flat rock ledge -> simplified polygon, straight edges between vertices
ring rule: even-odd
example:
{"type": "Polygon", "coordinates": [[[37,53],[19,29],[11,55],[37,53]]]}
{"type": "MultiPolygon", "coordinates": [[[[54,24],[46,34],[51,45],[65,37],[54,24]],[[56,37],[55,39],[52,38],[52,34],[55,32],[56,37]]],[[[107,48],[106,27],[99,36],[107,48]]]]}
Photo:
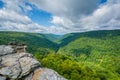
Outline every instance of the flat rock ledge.
{"type": "Polygon", "coordinates": [[[66,79],[61,76],[56,72],[53,70],[46,68],[41,68],[41,64],[36,60],[33,57],[33,55],[25,52],[17,53],[15,52],[14,48],[11,47],[13,46],[0,45],[0,80],[68,80],[66,79]]]}

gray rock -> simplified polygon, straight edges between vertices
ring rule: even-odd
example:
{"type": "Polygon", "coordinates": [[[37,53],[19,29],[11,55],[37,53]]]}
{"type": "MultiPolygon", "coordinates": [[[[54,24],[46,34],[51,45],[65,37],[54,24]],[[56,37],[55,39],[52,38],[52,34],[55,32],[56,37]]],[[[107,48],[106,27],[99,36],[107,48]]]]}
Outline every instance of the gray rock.
{"type": "MultiPolygon", "coordinates": [[[[30,57],[29,58],[29,53],[27,57],[23,57],[19,59],[19,60],[21,67],[22,71],[21,76],[23,76],[27,75],[36,68],[39,67],[40,67],[40,63],[36,60],[30,57]]],[[[25,55],[26,55],[26,54],[25,53],[25,55]]]]}
{"type": "Polygon", "coordinates": [[[6,77],[0,76],[0,80],[6,80],[6,77]]]}
{"type": "Polygon", "coordinates": [[[0,46],[0,80],[6,80],[8,78],[11,80],[17,80],[23,77],[25,77],[25,80],[67,80],[61,76],[56,72],[50,69],[44,68],[39,67],[42,65],[38,62],[38,61],[34,59],[32,54],[26,53],[25,52],[21,53],[14,53],[14,50],[11,46],[7,46],[4,45],[0,46]]]}
{"type": "MultiPolygon", "coordinates": [[[[46,68],[39,68],[35,70],[33,76],[32,74],[32,79],[29,79],[30,80],[68,80],[66,79],[61,76],[56,72],[53,70],[46,68]]],[[[29,78],[25,78],[25,80],[29,80],[27,79],[29,78]]]]}
{"type": "Polygon", "coordinates": [[[0,72],[1,75],[7,76],[11,78],[11,79],[15,79],[18,78],[18,77],[22,71],[21,68],[21,66],[19,62],[16,54],[12,55],[14,54],[10,55],[6,55],[2,57],[1,67],[0,72]]]}
{"type": "Polygon", "coordinates": [[[32,54],[26,53],[20,53],[19,55],[18,53],[18,58],[27,57],[33,58],[34,59],[32,54]]]}
{"type": "Polygon", "coordinates": [[[2,57],[2,62],[1,63],[2,65],[1,66],[2,68],[0,70],[0,74],[3,75],[8,76],[13,79],[27,75],[36,68],[39,67],[40,67],[40,63],[34,59],[32,55],[27,53],[23,53],[19,54],[16,54],[6,55],[2,57]]]}
{"type": "Polygon", "coordinates": [[[14,51],[14,49],[10,46],[1,45],[0,48],[0,56],[13,53],[14,51]]]}

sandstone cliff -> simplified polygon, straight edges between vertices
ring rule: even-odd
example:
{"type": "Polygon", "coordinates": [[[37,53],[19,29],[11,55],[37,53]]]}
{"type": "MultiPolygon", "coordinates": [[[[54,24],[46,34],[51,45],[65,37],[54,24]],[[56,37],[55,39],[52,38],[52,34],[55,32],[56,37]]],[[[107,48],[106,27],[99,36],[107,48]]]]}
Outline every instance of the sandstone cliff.
{"type": "Polygon", "coordinates": [[[14,48],[11,46],[1,45],[0,48],[0,80],[68,80],[66,79],[61,76],[56,72],[53,70],[46,68],[42,68],[40,63],[36,60],[33,57],[33,55],[25,52],[16,53],[14,48]]]}

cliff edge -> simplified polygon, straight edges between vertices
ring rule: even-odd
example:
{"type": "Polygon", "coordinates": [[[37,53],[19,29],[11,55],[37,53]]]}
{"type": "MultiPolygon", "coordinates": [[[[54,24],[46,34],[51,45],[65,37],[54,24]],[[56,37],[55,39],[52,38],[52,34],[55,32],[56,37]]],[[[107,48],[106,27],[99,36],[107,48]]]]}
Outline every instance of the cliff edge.
{"type": "Polygon", "coordinates": [[[34,59],[33,55],[28,53],[24,51],[20,51],[23,49],[17,46],[18,48],[17,47],[18,52],[17,53],[16,48],[10,45],[0,45],[0,80],[68,80],[66,79],[61,76],[56,72],[53,70],[46,68],[42,68],[40,63],[36,60],[34,59]]]}

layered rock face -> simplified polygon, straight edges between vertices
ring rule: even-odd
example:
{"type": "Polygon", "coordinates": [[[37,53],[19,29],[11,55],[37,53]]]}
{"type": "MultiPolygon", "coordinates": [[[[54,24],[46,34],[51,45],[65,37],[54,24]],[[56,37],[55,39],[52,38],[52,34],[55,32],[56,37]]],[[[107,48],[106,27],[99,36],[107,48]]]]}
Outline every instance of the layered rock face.
{"type": "Polygon", "coordinates": [[[64,78],[58,74],[58,73],[53,70],[46,68],[41,68],[41,64],[36,60],[34,59],[32,54],[26,53],[27,52],[15,53],[14,47],[13,49],[12,46],[8,46],[2,45],[0,47],[0,80],[68,80],[64,78]]]}

